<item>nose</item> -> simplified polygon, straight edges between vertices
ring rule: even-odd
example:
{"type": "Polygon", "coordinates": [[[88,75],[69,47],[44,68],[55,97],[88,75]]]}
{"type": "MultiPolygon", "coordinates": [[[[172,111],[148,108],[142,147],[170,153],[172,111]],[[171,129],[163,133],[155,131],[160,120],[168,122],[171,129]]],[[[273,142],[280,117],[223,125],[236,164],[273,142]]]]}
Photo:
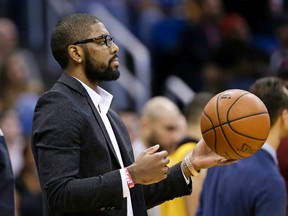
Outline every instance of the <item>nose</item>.
{"type": "Polygon", "coordinates": [[[177,132],[171,133],[171,143],[175,143],[179,142],[182,138],[182,134],[180,133],[178,132],[180,131],[175,131],[177,132]]]}
{"type": "Polygon", "coordinates": [[[111,52],[114,54],[118,53],[119,49],[119,48],[114,42],[113,40],[112,43],[112,44],[110,48],[111,52]]]}

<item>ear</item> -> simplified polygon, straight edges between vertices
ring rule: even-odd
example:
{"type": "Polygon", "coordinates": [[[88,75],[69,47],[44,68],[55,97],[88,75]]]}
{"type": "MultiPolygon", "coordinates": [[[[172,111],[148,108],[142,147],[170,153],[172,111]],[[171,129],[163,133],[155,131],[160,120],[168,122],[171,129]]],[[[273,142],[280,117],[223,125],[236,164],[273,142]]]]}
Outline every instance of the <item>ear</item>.
{"type": "Polygon", "coordinates": [[[146,117],[141,117],[140,122],[140,129],[142,134],[143,132],[144,136],[149,136],[151,129],[151,127],[149,119],[146,117]]]}
{"type": "Polygon", "coordinates": [[[283,122],[283,126],[288,129],[288,109],[284,109],[281,114],[281,117],[283,122]]]}
{"type": "Polygon", "coordinates": [[[84,55],[83,49],[80,46],[76,45],[69,45],[68,48],[68,54],[70,58],[74,61],[78,63],[81,63],[83,61],[84,55]]]}

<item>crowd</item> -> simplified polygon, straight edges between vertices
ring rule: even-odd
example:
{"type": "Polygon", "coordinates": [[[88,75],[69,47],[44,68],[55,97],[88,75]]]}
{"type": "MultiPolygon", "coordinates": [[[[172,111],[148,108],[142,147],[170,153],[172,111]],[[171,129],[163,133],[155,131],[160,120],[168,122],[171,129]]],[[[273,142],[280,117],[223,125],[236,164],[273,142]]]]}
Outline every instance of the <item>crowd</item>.
{"type": "MultiPolygon", "coordinates": [[[[152,98],[148,101],[140,114],[133,109],[133,102],[126,107],[132,110],[120,110],[114,105],[128,129],[135,157],[142,151],[158,143],[162,144],[161,149],[167,150],[171,159],[170,167],[183,159],[201,138],[197,129],[200,112],[204,105],[212,96],[221,91],[231,88],[238,88],[249,90],[252,84],[259,79],[272,76],[280,78],[284,81],[288,79],[288,0],[257,0],[249,1],[237,0],[231,1],[225,0],[87,0],[84,5],[82,0],[71,0],[69,3],[74,12],[85,12],[95,3],[101,3],[133,33],[149,49],[152,59],[152,98]],[[178,76],[196,93],[194,104],[183,104],[173,98],[164,97],[166,92],[165,86],[167,78],[172,75],[178,76]],[[192,117],[197,120],[191,120],[191,110],[196,112],[197,116],[192,117]],[[195,126],[191,129],[191,121],[195,126]]],[[[40,95],[51,87],[51,83],[60,76],[61,72],[49,76],[52,70],[48,65],[48,59],[52,57],[46,55],[46,42],[42,43],[44,49],[36,49],[26,42],[28,35],[35,32],[27,32],[27,21],[22,17],[29,12],[20,10],[10,1],[0,1],[0,127],[4,134],[15,180],[15,207],[17,216],[42,216],[42,202],[40,185],[31,149],[32,118],[36,103],[40,95]],[[17,11],[16,15],[13,10],[17,11]]],[[[176,208],[186,216],[196,214],[200,195],[206,173],[204,169],[199,176],[194,177],[193,194],[184,199],[178,198],[155,207],[148,211],[150,216],[167,216],[176,208]]],[[[277,152],[280,171],[286,182],[286,191],[288,190],[287,175],[287,163],[286,154],[288,143],[284,129],[277,152]]],[[[132,65],[129,65],[129,54],[123,60],[133,72],[132,65]]],[[[24,5],[29,1],[22,1],[19,7],[24,5]]],[[[47,2],[43,0],[43,7],[47,6],[47,2]]],[[[50,39],[50,34],[45,36],[50,39]]]]}

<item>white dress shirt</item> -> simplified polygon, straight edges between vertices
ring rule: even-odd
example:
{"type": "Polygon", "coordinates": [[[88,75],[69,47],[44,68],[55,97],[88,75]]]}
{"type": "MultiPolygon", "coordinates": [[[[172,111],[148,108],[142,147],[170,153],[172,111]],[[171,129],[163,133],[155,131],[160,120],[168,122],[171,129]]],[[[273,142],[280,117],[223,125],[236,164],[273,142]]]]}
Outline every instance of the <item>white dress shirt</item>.
{"type": "Polygon", "coordinates": [[[123,198],[127,198],[127,216],[133,216],[132,204],[131,199],[130,192],[126,179],[123,162],[118,144],[116,138],[109,120],[107,116],[107,113],[111,104],[113,97],[110,93],[101,88],[102,87],[97,86],[96,91],[92,89],[84,83],[78,79],[74,77],[74,78],[80,82],[87,91],[89,95],[100,115],[102,119],[110,138],[115,151],[121,166],[120,172],[122,183],[123,194],[123,198]]]}
{"type": "Polygon", "coordinates": [[[278,162],[276,150],[268,143],[266,143],[262,146],[262,150],[263,149],[269,153],[272,157],[276,165],[278,165],[278,162]]]}

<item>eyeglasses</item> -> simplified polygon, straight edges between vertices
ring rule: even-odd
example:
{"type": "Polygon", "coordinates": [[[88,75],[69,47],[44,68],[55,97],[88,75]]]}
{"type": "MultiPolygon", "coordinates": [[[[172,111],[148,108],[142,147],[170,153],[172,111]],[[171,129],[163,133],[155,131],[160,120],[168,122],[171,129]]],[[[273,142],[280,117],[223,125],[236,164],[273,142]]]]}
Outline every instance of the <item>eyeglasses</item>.
{"type": "Polygon", "coordinates": [[[114,42],[112,37],[109,35],[102,35],[100,36],[95,38],[91,38],[77,41],[74,43],[72,44],[74,45],[87,43],[94,42],[98,40],[103,40],[103,44],[101,45],[105,45],[104,44],[108,47],[111,47],[112,43],[114,42]]]}

